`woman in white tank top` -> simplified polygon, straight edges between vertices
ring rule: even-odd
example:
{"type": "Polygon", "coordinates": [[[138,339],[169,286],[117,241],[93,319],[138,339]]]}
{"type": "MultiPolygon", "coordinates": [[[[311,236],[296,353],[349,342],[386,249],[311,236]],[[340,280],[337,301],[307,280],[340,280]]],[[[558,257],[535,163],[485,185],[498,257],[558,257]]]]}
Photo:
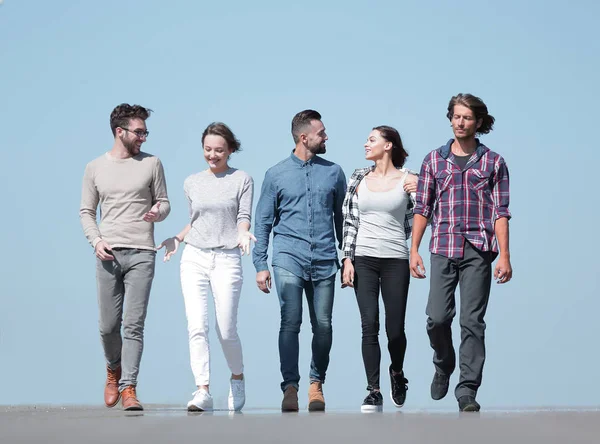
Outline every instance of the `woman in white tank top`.
{"type": "Polygon", "coordinates": [[[365,145],[365,159],[375,162],[372,167],[357,169],[350,179],[343,207],[344,223],[342,287],[349,286],[354,288],[361,316],[362,330],[362,352],[369,392],[361,407],[363,411],[382,410],[383,398],[380,392],[380,367],[381,353],[378,340],[379,326],[379,296],[380,288],[384,304],[389,353],[392,361],[389,371],[391,383],[391,398],[396,407],[401,407],[405,400],[408,380],[404,376],[403,367],[406,344],[404,328],[410,274],[406,240],[411,234],[413,201],[417,183],[417,176],[403,167],[407,155],[398,131],[388,126],[378,126],[372,130],[365,145]]]}

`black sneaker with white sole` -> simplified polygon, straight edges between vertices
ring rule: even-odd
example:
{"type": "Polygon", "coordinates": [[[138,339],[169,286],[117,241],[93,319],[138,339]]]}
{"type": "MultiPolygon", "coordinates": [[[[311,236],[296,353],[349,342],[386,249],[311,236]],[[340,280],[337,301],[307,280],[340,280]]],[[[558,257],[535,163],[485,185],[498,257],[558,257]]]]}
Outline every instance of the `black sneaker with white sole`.
{"type": "Polygon", "coordinates": [[[361,407],[361,411],[366,412],[378,412],[383,410],[383,397],[380,392],[381,391],[371,390],[364,400],[361,407]]]}
{"type": "Polygon", "coordinates": [[[398,373],[394,373],[390,365],[389,371],[390,379],[390,396],[395,406],[399,408],[403,406],[405,402],[406,398],[406,393],[408,389],[407,385],[408,381],[404,376],[403,372],[398,373]]]}

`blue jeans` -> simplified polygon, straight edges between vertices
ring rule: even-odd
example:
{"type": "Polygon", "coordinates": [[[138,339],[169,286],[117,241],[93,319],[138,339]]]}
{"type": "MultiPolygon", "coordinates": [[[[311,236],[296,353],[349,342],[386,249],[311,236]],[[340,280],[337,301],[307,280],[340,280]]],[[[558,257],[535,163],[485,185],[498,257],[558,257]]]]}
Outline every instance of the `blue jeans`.
{"type": "Polygon", "coordinates": [[[302,321],[302,292],[306,293],[313,335],[312,346],[312,357],[310,369],[310,381],[317,381],[324,382],[326,372],[329,362],[329,355],[332,343],[332,313],[334,297],[335,275],[319,281],[307,281],[280,267],[273,267],[275,283],[280,303],[281,321],[279,336],[279,349],[282,378],[281,388],[284,392],[289,385],[298,388],[300,378],[298,366],[299,354],[299,334],[302,321]]]}

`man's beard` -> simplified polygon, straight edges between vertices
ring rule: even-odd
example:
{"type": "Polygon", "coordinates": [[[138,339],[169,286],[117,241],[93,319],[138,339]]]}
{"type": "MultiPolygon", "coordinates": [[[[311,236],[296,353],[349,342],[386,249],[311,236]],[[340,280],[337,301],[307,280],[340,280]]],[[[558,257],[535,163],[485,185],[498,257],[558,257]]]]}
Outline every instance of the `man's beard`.
{"type": "Polygon", "coordinates": [[[326,147],[325,142],[314,147],[311,147],[310,146],[309,151],[317,155],[326,153],[326,147]]]}
{"type": "Polygon", "coordinates": [[[124,138],[121,139],[123,145],[131,156],[135,156],[135,155],[139,154],[140,148],[136,145],[136,141],[131,141],[127,140],[124,138]]]}

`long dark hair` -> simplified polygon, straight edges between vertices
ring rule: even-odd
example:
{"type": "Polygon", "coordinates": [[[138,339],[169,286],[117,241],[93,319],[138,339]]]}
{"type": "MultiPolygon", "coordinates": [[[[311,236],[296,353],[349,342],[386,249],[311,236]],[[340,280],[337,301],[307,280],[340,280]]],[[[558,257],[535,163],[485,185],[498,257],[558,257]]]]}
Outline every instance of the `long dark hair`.
{"type": "Polygon", "coordinates": [[[373,130],[377,130],[386,141],[392,143],[392,161],[393,165],[397,168],[402,168],[408,155],[407,151],[404,149],[401,137],[399,133],[395,128],[386,125],[382,125],[373,128],[373,130]]]}

